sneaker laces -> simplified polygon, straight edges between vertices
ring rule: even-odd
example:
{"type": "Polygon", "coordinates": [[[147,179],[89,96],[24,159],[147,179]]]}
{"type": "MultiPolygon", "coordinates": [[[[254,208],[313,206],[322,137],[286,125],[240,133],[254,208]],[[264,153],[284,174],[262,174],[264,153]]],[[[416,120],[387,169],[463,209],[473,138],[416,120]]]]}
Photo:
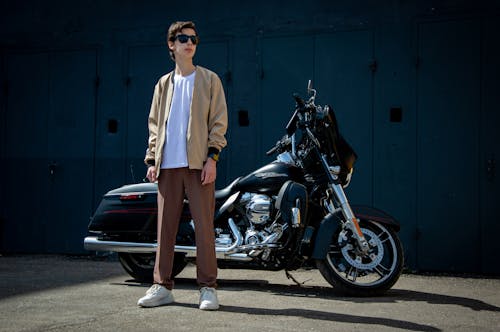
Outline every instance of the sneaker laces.
{"type": "Polygon", "coordinates": [[[215,297],[215,290],[214,288],[204,287],[202,288],[201,289],[201,294],[202,298],[206,299],[206,297],[211,297],[211,298],[215,297]]]}
{"type": "Polygon", "coordinates": [[[159,292],[161,290],[162,286],[159,284],[155,284],[151,287],[150,287],[146,293],[148,295],[155,294],[159,292]]]}

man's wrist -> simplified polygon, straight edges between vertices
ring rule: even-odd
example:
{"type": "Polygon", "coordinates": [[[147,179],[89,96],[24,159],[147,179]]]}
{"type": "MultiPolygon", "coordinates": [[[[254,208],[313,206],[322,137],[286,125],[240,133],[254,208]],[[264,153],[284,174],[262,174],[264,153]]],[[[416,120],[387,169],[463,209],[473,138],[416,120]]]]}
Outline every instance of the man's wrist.
{"type": "Polygon", "coordinates": [[[217,162],[218,162],[219,158],[219,152],[220,152],[217,148],[213,147],[209,147],[207,155],[207,157],[212,159],[217,162]]]}
{"type": "Polygon", "coordinates": [[[218,162],[219,158],[219,154],[213,153],[209,153],[208,156],[208,158],[214,160],[212,161],[218,162]]]}

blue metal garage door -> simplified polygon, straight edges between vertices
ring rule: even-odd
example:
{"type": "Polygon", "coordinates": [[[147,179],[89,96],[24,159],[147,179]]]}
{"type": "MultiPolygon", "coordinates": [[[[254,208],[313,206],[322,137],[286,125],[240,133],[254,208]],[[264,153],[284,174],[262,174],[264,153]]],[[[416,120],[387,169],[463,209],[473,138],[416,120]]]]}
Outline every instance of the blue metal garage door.
{"type": "Polygon", "coordinates": [[[419,48],[420,66],[418,72],[417,93],[418,131],[417,144],[418,164],[417,168],[418,212],[417,223],[419,232],[418,247],[418,268],[428,270],[467,271],[478,271],[480,250],[479,177],[479,138],[481,98],[480,91],[480,26],[477,22],[467,21],[420,24],[419,28],[419,48]]]}
{"type": "Polygon", "coordinates": [[[94,172],[94,154],[96,83],[96,51],[76,51],[41,53],[20,53],[7,55],[6,60],[8,87],[6,114],[5,154],[7,178],[3,179],[3,189],[6,199],[3,240],[5,251],[30,252],[55,252],[74,253],[83,252],[81,240],[86,233],[88,218],[92,211],[94,172]]]}
{"type": "MultiPolygon", "coordinates": [[[[291,95],[296,92],[305,98],[308,79],[313,79],[313,85],[318,91],[317,104],[330,104],[336,112],[342,133],[360,156],[356,165],[353,181],[348,189],[349,198],[356,203],[372,204],[372,168],[373,158],[372,145],[373,123],[372,108],[373,100],[371,91],[372,81],[372,73],[369,66],[372,59],[372,34],[367,31],[349,31],[325,35],[264,38],[262,42],[262,85],[259,142],[263,152],[270,148],[284,133],[284,128],[296,105],[291,95]]],[[[269,160],[262,157],[262,161],[269,160]]]]}

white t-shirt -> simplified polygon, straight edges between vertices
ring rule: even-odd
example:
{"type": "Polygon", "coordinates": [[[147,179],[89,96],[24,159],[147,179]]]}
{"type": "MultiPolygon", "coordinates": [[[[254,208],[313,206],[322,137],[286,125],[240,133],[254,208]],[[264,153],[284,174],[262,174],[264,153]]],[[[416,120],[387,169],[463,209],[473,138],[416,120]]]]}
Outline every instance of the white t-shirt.
{"type": "Polygon", "coordinates": [[[172,101],[168,119],[166,124],[165,143],[163,149],[161,169],[172,168],[188,167],[187,150],[187,128],[188,126],[196,71],[194,72],[186,77],[176,74],[174,77],[174,88],[172,101]]]}

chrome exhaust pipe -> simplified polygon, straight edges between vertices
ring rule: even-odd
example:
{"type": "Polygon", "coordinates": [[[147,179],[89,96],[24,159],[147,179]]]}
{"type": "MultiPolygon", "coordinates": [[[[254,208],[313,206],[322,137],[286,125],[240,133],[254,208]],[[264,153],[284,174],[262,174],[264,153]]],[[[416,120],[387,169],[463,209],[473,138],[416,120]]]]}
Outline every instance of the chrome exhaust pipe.
{"type": "MultiPolygon", "coordinates": [[[[95,236],[90,236],[85,238],[84,243],[84,249],[91,251],[106,251],[119,252],[142,253],[155,253],[157,249],[157,243],[151,243],[126,242],[112,241],[106,241],[100,240],[95,236]]],[[[253,259],[246,254],[239,252],[238,248],[243,244],[243,237],[240,232],[233,219],[229,217],[228,223],[235,240],[230,246],[216,246],[215,250],[217,259],[225,259],[243,261],[249,261],[253,259]]],[[[174,251],[177,252],[186,253],[187,257],[196,257],[196,246],[186,246],[176,245],[174,251]]]]}
{"type": "Polygon", "coordinates": [[[147,243],[129,242],[109,241],[99,240],[97,236],[89,236],[84,239],[84,246],[85,250],[92,251],[107,251],[118,252],[141,253],[152,253],[156,252],[157,244],[155,243],[147,243]]]}
{"type": "MultiPolygon", "coordinates": [[[[226,259],[244,261],[249,261],[253,259],[245,254],[238,253],[238,248],[242,245],[243,241],[243,237],[240,232],[233,219],[229,217],[228,223],[235,240],[230,246],[215,246],[216,256],[219,259],[226,259]]],[[[175,252],[186,253],[186,257],[196,257],[196,246],[183,246],[175,245],[175,252]]]]}

